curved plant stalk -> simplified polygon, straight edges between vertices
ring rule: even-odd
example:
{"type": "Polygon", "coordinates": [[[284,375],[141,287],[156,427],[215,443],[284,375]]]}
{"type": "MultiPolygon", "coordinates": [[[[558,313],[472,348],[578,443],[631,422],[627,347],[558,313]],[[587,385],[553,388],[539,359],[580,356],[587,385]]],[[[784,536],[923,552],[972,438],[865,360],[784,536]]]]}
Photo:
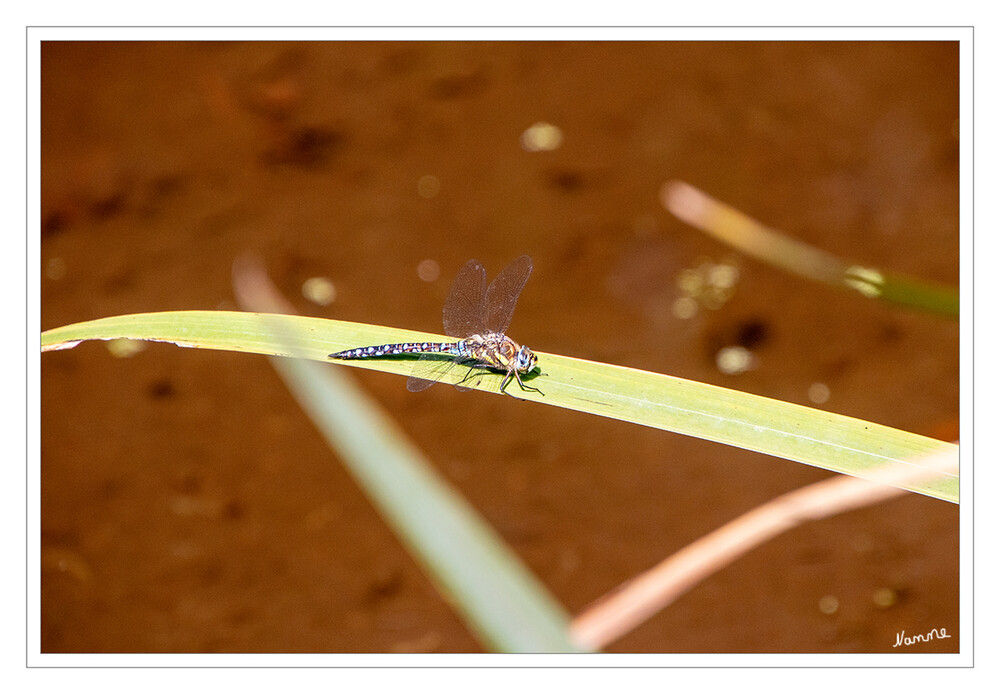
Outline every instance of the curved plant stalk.
{"type": "Polygon", "coordinates": [[[626,634],[674,601],[705,578],[770,539],[805,522],[820,519],[890,499],[905,493],[900,487],[919,478],[958,471],[958,453],[950,450],[919,461],[919,465],[888,465],[866,480],[845,476],[832,478],[777,497],[694,542],[651,569],[635,577],[573,619],[571,630],[573,640],[582,648],[599,649],[626,634]]]}
{"type": "Polygon", "coordinates": [[[957,319],[959,315],[959,291],[954,288],[845,261],[834,255],[769,228],[741,212],[719,201],[687,183],[672,181],[662,186],[661,195],[662,204],[678,218],[752,257],[805,278],[841,288],[850,289],[870,298],[876,298],[957,319]]]}

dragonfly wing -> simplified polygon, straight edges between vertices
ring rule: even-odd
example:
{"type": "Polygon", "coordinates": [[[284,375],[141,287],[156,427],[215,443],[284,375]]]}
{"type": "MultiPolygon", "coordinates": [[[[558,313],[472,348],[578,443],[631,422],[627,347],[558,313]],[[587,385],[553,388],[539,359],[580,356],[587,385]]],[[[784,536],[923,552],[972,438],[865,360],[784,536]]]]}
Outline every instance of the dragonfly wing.
{"type": "Polygon", "coordinates": [[[532,271],[532,262],[530,256],[524,255],[517,258],[501,271],[486,290],[485,301],[485,315],[484,326],[486,330],[499,333],[505,332],[511,321],[517,300],[532,271]]]}
{"type": "Polygon", "coordinates": [[[411,376],[407,381],[407,390],[411,392],[419,392],[424,390],[435,384],[436,381],[432,380],[426,380],[411,376]]]}
{"type": "Polygon", "coordinates": [[[415,364],[410,376],[407,381],[407,389],[411,392],[421,392],[440,380],[452,369],[456,366],[455,358],[449,355],[438,353],[426,353],[421,355],[415,364]]]}
{"type": "Polygon", "coordinates": [[[443,379],[446,375],[454,371],[462,380],[454,386],[461,391],[467,391],[479,385],[485,377],[489,377],[494,375],[488,368],[471,364],[469,361],[442,354],[424,354],[417,362],[407,382],[407,389],[411,392],[420,392],[443,379]]]}
{"type": "Polygon", "coordinates": [[[427,390],[438,381],[429,381],[425,379],[414,376],[410,376],[406,381],[406,389],[412,393],[418,393],[423,390],[427,390]]]}
{"type": "Polygon", "coordinates": [[[454,386],[460,391],[467,391],[480,386],[485,379],[498,377],[492,370],[481,365],[471,365],[462,363],[457,366],[468,370],[463,375],[463,380],[454,386]]]}
{"type": "Polygon", "coordinates": [[[486,299],[486,276],[484,266],[476,260],[470,260],[463,267],[452,284],[443,311],[443,323],[446,334],[453,337],[464,338],[483,331],[484,308],[486,299]]]}

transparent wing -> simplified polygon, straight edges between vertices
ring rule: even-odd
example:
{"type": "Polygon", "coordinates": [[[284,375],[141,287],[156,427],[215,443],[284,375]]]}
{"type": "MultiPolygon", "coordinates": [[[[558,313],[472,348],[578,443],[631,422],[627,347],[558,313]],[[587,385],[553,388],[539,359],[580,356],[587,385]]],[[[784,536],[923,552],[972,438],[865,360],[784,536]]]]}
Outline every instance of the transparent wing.
{"type": "MultiPolygon", "coordinates": [[[[514,260],[501,272],[487,288],[485,268],[476,260],[470,260],[460,270],[449,291],[443,311],[444,330],[450,337],[463,338],[488,331],[503,333],[509,326],[517,300],[532,271],[531,257],[525,255],[514,260]]],[[[441,380],[454,369],[466,370],[461,384],[455,386],[460,390],[467,390],[487,377],[497,375],[483,364],[474,364],[451,355],[438,353],[425,353],[418,359],[407,382],[407,389],[412,392],[422,391],[441,380]]]]}
{"type": "Polygon", "coordinates": [[[443,321],[445,333],[451,337],[464,338],[484,331],[484,310],[486,299],[486,276],[484,267],[476,260],[469,260],[462,268],[453,282],[443,309],[443,321]]]}
{"type": "Polygon", "coordinates": [[[451,370],[457,366],[454,356],[437,353],[427,353],[421,355],[415,364],[410,376],[407,381],[407,390],[411,392],[421,392],[440,380],[451,370]]]}
{"type": "Polygon", "coordinates": [[[457,359],[453,356],[440,354],[429,353],[421,355],[407,381],[407,389],[411,392],[421,392],[442,379],[450,372],[457,370],[464,378],[461,384],[456,384],[456,388],[461,391],[466,391],[480,382],[484,376],[489,375],[489,369],[473,368],[466,362],[457,359]]]}
{"type": "Polygon", "coordinates": [[[517,300],[531,273],[533,265],[530,256],[523,255],[513,261],[495,278],[486,291],[485,298],[485,315],[482,327],[489,331],[501,333],[505,332],[510,324],[517,300]]]}

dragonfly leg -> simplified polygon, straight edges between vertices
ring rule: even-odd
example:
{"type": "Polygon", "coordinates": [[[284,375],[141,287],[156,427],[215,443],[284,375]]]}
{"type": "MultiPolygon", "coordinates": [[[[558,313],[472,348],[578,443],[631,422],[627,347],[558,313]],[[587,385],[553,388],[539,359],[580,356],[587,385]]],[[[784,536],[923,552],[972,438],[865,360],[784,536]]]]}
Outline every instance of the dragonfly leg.
{"type": "Polygon", "coordinates": [[[522,381],[518,371],[513,369],[507,372],[501,385],[500,392],[504,394],[510,395],[512,394],[506,392],[506,388],[512,380],[516,379],[518,384],[522,390],[529,391],[534,391],[544,396],[544,393],[536,387],[530,386],[526,386],[522,381]]]}
{"type": "Polygon", "coordinates": [[[480,369],[489,368],[488,365],[472,363],[468,365],[468,369],[466,375],[459,381],[455,384],[456,386],[460,385],[471,378],[473,374],[477,374],[482,373],[475,370],[480,369]]]}

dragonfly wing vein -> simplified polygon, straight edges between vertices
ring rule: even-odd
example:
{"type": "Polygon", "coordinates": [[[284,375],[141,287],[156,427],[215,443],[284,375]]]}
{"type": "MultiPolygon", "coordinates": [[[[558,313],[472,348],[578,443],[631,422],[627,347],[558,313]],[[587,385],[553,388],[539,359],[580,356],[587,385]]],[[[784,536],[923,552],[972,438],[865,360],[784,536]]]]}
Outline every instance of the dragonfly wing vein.
{"type": "Polygon", "coordinates": [[[480,262],[474,259],[467,262],[462,268],[451,286],[443,311],[443,323],[446,334],[452,337],[463,338],[483,331],[484,310],[486,299],[486,270],[480,262]]]}
{"type": "Polygon", "coordinates": [[[443,353],[426,353],[421,355],[415,364],[410,376],[407,381],[407,389],[411,392],[419,392],[428,388],[435,383],[441,380],[453,369],[458,365],[454,356],[443,353]]]}
{"type": "Polygon", "coordinates": [[[485,330],[497,333],[505,333],[510,323],[518,298],[532,271],[532,262],[529,256],[523,255],[513,261],[495,278],[486,291],[484,324],[485,330]]]}

